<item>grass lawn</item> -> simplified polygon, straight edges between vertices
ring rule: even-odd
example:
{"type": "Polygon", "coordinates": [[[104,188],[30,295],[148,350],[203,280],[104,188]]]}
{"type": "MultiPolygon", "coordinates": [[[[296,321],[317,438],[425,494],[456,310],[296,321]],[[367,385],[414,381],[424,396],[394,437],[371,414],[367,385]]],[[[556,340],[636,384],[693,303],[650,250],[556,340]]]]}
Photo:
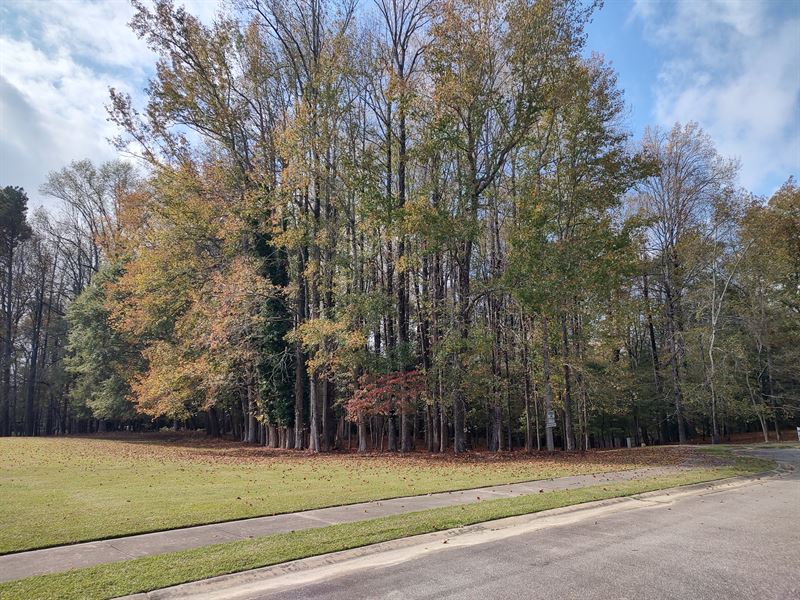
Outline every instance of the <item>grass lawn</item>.
{"type": "Polygon", "coordinates": [[[416,454],[408,456],[311,455],[186,436],[128,436],[116,438],[0,438],[0,553],[236,519],[394,497],[577,474],[596,473],[683,462],[691,450],[674,448],[651,448],[532,457],[521,454],[472,454],[462,457],[416,454]]]}
{"type": "Polygon", "coordinates": [[[755,459],[739,458],[730,466],[697,469],[671,476],[608,484],[568,491],[559,491],[519,497],[480,502],[475,504],[435,509],[347,524],[337,525],[222,544],[71,571],[58,574],[33,577],[0,584],[0,596],[6,600],[57,599],[61,600],[110,598],[307,557],[366,545],[388,540],[458,527],[475,523],[591,501],[623,496],[761,471],[771,467],[772,462],[755,459]]]}

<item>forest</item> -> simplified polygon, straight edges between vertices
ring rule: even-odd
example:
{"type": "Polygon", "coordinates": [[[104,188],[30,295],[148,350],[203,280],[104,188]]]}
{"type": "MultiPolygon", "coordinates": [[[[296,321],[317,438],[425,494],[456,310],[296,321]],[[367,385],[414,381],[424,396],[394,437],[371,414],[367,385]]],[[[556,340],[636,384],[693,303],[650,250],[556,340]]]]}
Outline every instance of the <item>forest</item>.
{"type": "Polygon", "coordinates": [[[613,67],[587,46],[586,27],[598,5],[574,0],[387,0],[358,5],[352,0],[237,0],[209,26],[169,0],[139,4],[130,26],[159,58],[143,102],[112,88],[106,109],[120,136],[112,140],[121,158],[100,164],[82,159],[50,174],[40,190],[58,209],[28,211],[28,192],[5,181],[0,192],[2,359],[0,435],[59,435],[127,430],[190,429],[271,447],[310,451],[433,452],[568,450],[723,440],[738,432],[754,432],[767,441],[800,424],[800,187],[791,177],[767,199],[739,187],[737,159],[724,156],[696,122],[650,128],[636,138],[626,124],[626,106],[613,67]]]}

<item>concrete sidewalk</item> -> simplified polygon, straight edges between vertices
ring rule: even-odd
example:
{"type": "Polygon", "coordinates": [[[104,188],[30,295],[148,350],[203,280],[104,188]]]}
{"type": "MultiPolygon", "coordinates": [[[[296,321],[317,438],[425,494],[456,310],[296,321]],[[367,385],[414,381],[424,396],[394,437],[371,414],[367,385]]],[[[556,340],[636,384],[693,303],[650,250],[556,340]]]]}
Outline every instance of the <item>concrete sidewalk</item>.
{"type": "MultiPolygon", "coordinates": [[[[752,476],[727,481],[706,483],[574,505],[354,548],[126,596],[116,600],[266,600],[274,595],[285,600],[305,600],[369,598],[462,599],[511,598],[579,598],[585,586],[590,598],[672,597],[669,592],[656,596],[648,593],[654,577],[642,578],[642,572],[657,576],[652,566],[672,557],[661,556],[635,573],[635,583],[622,588],[605,584],[598,595],[596,581],[635,559],[630,553],[603,567],[585,564],[587,550],[595,561],[619,550],[622,545],[630,546],[632,539],[655,535],[670,537],[672,526],[652,528],[653,511],[665,513],[674,520],[675,506],[694,497],[708,498],[712,494],[739,492],[757,481],[752,476]],[[545,587],[539,582],[545,573],[554,579],[545,587]],[[573,572],[572,577],[562,577],[565,570],[573,572]],[[622,590],[637,590],[635,596],[622,590]],[[572,529],[566,536],[558,533],[572,529]]],[[[723,520],[716,502],[709,503],[717,518],[723,520]]],[[[696,521],[686,538],[697,536],[696,521]]],[[[686,559],[683,551],[674,553],[680,559],[686,559]]]]}
{"type": "Polygon", "coordinates": [[[451,599],[456,600],[581,598],[585,599],[693,597],[699,600],[769,598],[799,598],[800,522],[796,517],[800,490],[800,448],[782,451],[758,450],[751,453],[780,463],[773,471],[552,509],[325,554],[122,597],[117,600],[350,600],[357,598],[451,599]]]}
{"type": "Polygon", "coordinates": [[[250,538],[359,521],[435,508],[472,503],[490,499],[507,498],[543,492],[585,487],[608,482],[616,482],[675,474],[691,467],[653,467],[591,475],[572,476],[547,480],[542,480],[362,503],[178,529],[17,553],[0,556],[0,582],[102,564],[250,538]]]}

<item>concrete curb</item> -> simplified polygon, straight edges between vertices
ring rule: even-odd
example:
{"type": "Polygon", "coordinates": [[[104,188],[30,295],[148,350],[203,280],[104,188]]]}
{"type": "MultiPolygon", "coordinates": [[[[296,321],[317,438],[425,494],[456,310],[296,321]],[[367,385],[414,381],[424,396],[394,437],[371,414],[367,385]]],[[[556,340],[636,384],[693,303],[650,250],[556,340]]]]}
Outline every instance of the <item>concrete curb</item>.
{"type": "Polygon", "coordinates": [[[601,483],[677,474],[692,468],[684,465],[666,467],[658,466],[627,470],[505,484],[334,506],[297,512],[237,520],[66,545],[8,554],[0,556],[0,582],[127,560],[280,533],[285,533],[343,523],[347,523],[441,507],[474,503],[481,499],[511,497],[549,491],[581,488],[601,483]]]}
{"type": "Polygon", "coordinates": [[[448,530],[408,537],[231,574],[123,597],[123,600],[174,600],[188,598],[209,600],[247,598],[256,593],[279,590],[290,586],[319,580],[348,571],[397,563],[411,555],[434,552],[447,543],[449,547],[473,544],[561,525],[612,513],[645,508],[662,507],[684,497],[723,492],[752,484],[760,480],[783,477],[788,471],[779,467],[768,472],[670,488],[628,496],[578,504],[525,515],[503,518],[448,530]]]}

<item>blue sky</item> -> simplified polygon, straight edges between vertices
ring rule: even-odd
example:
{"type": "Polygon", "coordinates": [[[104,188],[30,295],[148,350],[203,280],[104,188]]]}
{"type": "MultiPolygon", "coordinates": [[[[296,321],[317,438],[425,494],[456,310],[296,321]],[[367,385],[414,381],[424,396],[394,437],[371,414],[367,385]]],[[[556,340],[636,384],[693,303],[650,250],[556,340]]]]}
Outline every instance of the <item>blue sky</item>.
{"type": "Polygon", "coordinates": [[[684,0],[671,2],[647,0],[608,0],[589,27],[587,49],[602,53],[617,70],[628,110],[628,125],[638,138],[646,126],[669,127],[676,122],[696,121],[711,134],[720,152],[741,162],[740,184],[759,194],[770,195],[791,175],[797,177],[800,170],[800,0],[684,0]]]}
{"type": "MultiPolygon", "coordinates": [[[[670,127],[674,123],[695,120],[711,134],[722,154],[741,160],[740,184],[757,193],[769,195],[790,175],[800,174],[800,0],[608,0],[588,29],[587,51],[600,52],[614,65],[625,93],[628,125],[637,138],[646,126],[670,127]]],[[[34,206],[46,201],[36,192],[48,173],[76,159],[107,160],[116,155],[106,140],[117,132],[107,121],[104,108],[109,85],[128,91],[140,100],[155,58],[126,26],[133,12],[126,0],[4,0],[0,5],[0,185],[21,185],[28,190],[34,206]]],[[[209,23],[219,6],[217,0],[183,0],[188,9],[209,23]]]]}

